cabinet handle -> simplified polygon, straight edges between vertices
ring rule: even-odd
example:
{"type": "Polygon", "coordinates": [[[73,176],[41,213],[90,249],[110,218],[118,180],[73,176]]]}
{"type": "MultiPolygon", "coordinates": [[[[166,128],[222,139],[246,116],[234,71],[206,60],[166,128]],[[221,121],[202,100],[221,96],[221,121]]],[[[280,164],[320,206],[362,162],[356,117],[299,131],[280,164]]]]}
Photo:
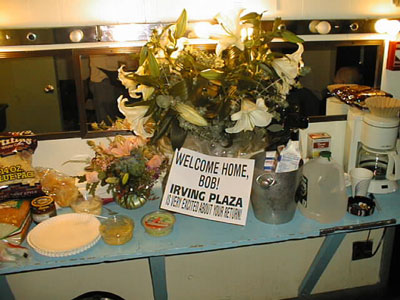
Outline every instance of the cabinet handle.
{"type": "Polygon", "coordinates": [[[44,87],[44,92],[47,93],[53,93],[55,89],[53,85],[49,84],[48,85],[44,87]]]}

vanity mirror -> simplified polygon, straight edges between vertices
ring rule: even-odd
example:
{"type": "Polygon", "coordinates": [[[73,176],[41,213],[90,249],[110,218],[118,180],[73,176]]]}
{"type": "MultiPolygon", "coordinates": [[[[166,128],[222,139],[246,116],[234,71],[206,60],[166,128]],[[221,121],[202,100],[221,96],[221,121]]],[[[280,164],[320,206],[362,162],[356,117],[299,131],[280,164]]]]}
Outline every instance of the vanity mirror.
{"type": "MultiPolygon", "coordinates": [[[[21,51],[0,51],[0,113],[5,113],[5,127],[0,130],[5,131],[31,130],[39,135],[39,139],[49,139],[71,137],[88,137],[110,135],[114,133],[93,131],[90,124],[118,116],[116,100],[125,89],[117,79],[117,70],[120,65],[128,63],[128,67],[133,70],[138,66],[132,57],[140,51],[140,47],[102,47],[97,44],[92,47],[86,43],[85,48],[75,47],[71,49],[21,51]]],[[[317,41],[305,41],[303,59],[312,71],[300,81],[317,102],[318,108],[313,109],[311,120],[321,120],[324,110],[324,91],[327,85],[334,83],[335,72],[342,66],[357,66],[361,73],[361,83],[379,89],[383,60],[384,40],[358,40],[322,41],[320,37],[317,41]]],[[[276,43],[276,47],[285,52],[286,44],[276,43]]],[[[287,49],[288,54],[294,49],[287,49]]]]}
{"type": "MultiPolygon", "coordinates": [[[[299,93],[301,98],[308,97],[309,104],[304,109],[304,113],[312,119],[320,121],[325,114],[326,90],[327,85],[335,83],[335,73],[343,67],[350,67],[358,70],[360,76],[355,83],[367,85],[376,88],[380,88],[380,82],[384,45],[383,41],[378,40],[372,41],[364,41],[304,42],[304,48],[303,59],[306,66],[310,67],[310,73],[301,79],[303,87],[299,93]]],[[[132,55],[138,52],[138,48],[120,49],[86,49],[82,51],[76,51],[76,58],[79,62],[82,86],[80,87],[79,102],[84,113],[84,119],[81,125],[86,136],[94,134],[90,126],[90,122],[108,121],[108,117],[122,116],[118,111],[116,99],[122,94],[128,92],[117,79],[117,70],[120,65],[129,63],[128,69],[135,70],[138,66],[132,55]],[[95,105],[100,102],[102,105],[95,105]]],[[[276,42],[275,50],[290,53],[294,52],[296,46],[276,42]]],[[[342,119],[346,116],[337,116],[336,119],[342,119]]]]}
{"type": "Polygon", "coordinates": [[[3,130],[12,131],[31,130],[37,134],[80,131],[79,117],[74,74],[72,66],[72,52],[68,50],[28,51],[0,53],[0,105],[6,106],[3,117],[3,130]]]}

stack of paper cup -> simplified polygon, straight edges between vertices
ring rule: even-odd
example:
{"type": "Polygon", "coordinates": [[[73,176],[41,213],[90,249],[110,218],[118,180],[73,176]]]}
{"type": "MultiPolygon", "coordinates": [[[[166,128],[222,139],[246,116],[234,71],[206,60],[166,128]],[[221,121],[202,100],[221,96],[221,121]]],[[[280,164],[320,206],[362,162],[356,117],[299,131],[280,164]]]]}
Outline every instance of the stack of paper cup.
{"type": "Polygon", "coordinates": [[[352,197],[359,196],[367,196],[369,185],[371,180],[373,176],[373,172],[371,170],[364,168],[354,168],[350,170],[350,176],[352,188],[352,197]]]}

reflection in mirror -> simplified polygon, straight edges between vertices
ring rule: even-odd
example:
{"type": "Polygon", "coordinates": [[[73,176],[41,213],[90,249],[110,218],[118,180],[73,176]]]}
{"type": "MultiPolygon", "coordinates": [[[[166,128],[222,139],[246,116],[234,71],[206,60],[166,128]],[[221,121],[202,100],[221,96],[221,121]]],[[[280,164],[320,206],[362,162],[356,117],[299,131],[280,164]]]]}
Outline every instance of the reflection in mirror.
{"type": "Polygon", "coordinates": [[[134,55],[139,49],[128,50],[126,49],[94,49],[88,50],[83,53],[78,54],[80,69],[80,74],[82,85],[80,98],[83,102],[81,105],[84,111],[84,121],[86,129],[90,131],[93,123],[104,123],[109,126],[117,117],[123,117],[123,115],[118,111],[117,100],[120,95],[124,95],[124,97],[128,97],[128,91],[118,79],[118,70],[123,64],[126,70],[133,71],[137,70],[138,66],[138,61],[134,55]]]}
{"type": "MultiPolygon", "coordinates": [[[[304,48],[303,59],[306,66],[310,67],[310,72],[301,79],[302,88],[292,90],[288,100],[298,105],[298,110],[308,117],[325,115],[327,92],[327,86],[335,83],[335,75],[341,67],[355,67],[360,74],[357,82],[346,82],[366,85],[376,88],[380,88],[380,82],[384,42],[376,39],[376,41],[366,41],[304,42],[304,48]]],[[[136,56],[132,56],[129,52],[137,53],[140,49],[93,49],[79,55],[82,81],[84,86],[81,90],[86,92],[82,97],[84,104],[86,127],[88,131],[92,131],[90,123],[104,121],[108,124],[118,116],[121,116],[117,108],[117,98],[122,94],[127,97],[127,91],[118,80],[118,68],[123,64],[127,65],[127,70],[136,70],[138,66],[136,56]]],[[[293,53],[298,47],[277,42],[273,50],[284,53],[293,53]]]]}
{"type": "MultiPolygon", "coordinates": [[[[301,112],[308,117],[313,116],[322,116],[326,114],[326,101],[329,96],[327,86],[333,84],[357,84],[364,85],[379,89],[383,56],[383,41],[342,41],[340,42],[304,42],[304,48],[303,59],[304,63],[309,69],[309,73],[300,79],[302,88],[292,90],[288,98],[289,101],[298,105],[301,112]]],[[[295,50],[290,48],[282,51],[290,53],[295,50]]]]}
{"type": "Polygon", "coordinates": [[[76,131],[80,129],[78,109],[71,51],[39,51],[15,53],[2,53],[0,57],[0,107],[4,107],[2,118],[3,125],[0,131],[15,131],[30,130],[37,134],[55,132],[76,131]]]}
{"type": "Polygon", "coordinates": [[[357,42],[342,42],[306,43],[305,47],[304,58],[305,65],[310,67],[311,70],[309,74],[301,79],[301,82],[304,87],[312,91],[315,96],[319,99],[320,103],[317,115],[326,115],[326,101],[329,96],[327,86],[333,84],[355,84],[364,85],[379,89],[380,84],[384,45],[382,41],[359,41],[357,42]]]}

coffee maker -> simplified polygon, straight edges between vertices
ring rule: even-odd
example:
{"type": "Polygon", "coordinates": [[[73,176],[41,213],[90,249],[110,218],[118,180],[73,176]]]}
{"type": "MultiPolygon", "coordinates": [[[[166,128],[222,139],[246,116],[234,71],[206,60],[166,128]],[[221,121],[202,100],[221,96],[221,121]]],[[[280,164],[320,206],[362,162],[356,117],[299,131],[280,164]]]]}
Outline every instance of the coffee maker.
{"type": "Polygon", "coordinates": [[[382,194],[394,192],[399,188],[397,182],[400,178],[400,158],[398,146],[399,122],[399,117],[383,117],[377,116],[367,111],[362,111],[357,108],[353,107],[348,110],[345,143],[345,156],[344,166],[347,172],[356,167],[360,167],[369,169],[375,174],[370,184],[368,192],[382,194]]]}

